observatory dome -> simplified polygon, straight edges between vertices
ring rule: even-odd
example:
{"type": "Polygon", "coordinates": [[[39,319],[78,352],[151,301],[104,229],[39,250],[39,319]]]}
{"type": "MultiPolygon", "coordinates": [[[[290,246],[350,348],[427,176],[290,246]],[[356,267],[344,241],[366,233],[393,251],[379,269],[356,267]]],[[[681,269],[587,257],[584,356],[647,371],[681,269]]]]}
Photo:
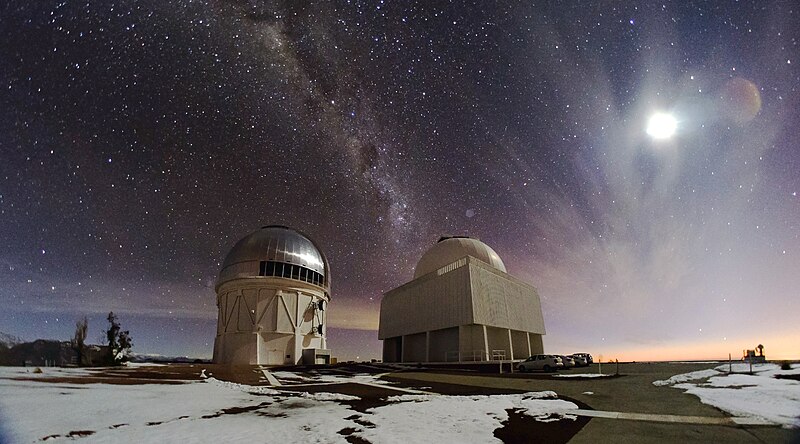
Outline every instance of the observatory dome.
{"type": "Polygon", "coordinates": [[[503,272],[507,272],[506,268],[503,262],[493,249],[479,240],[467,237],[443,237],[421,257],[416,266],[414,276],[415,279],[456,261],[466,256],[471,256],[482,261],[503,272]]]}
{"type": "MultiPolygon", "coordinates": [[[[216,287],[230,280],[243,277],[265,276],[265,264],[279,265],[283,269],[283,264],[288,264],[293,266],[302,274],[283,276],[314,283],[311,277],[313,272],[319,275],[323,279],[316,279],[325,287],[329,287],[329,269],[327,260],[313,241],[300,232],[284,226],[274,225],[269,225],[249,234],[237,242],[227,255],[224,261],[216,287]]],[[[280,276],[273,271],[266,275],[280,276]]]]}

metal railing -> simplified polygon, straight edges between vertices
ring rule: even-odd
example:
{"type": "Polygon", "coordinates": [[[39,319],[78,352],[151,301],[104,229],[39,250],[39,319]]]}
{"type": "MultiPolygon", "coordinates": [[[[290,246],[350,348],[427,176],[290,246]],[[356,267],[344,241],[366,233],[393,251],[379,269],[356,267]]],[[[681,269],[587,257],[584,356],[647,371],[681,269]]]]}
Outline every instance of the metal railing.
{"type": "Polygon", "coordinates": [[[492,350],[492,360],[499,360],[503,361],[506,360],[506,350],[502,349],[498,350],[492,350]]]}
{"type": "Polygon", "coordinates": [[[478,361],[489,361],[487,353],[483,350],[461,351],[455,350],[457,351],[450,351],[446,352],[445,357],[446,362],[460,362],[469,361],[473,362],[478,361]]]}

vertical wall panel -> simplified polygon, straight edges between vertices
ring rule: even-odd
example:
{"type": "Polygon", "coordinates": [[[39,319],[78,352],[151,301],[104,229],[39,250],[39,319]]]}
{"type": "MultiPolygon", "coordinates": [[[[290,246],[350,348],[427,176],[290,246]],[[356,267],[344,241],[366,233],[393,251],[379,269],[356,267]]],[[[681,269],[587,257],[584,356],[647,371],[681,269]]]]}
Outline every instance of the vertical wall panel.
{"type": "Polygon", "coordinates": [[[403,358],[403,362],[424,362],[426,357],[426,333],[419,333],[411,335],[404,336],[403,358]]]}
{"type": "Polygon", "coordinates": [[[459,327],[453,327],[447,329],[435,330],[430,332],[430,349],[428,358],[430,362],[442,362],[446,361],[448,353],[456,354],[459,350],[459,327]]]}
{"type": "Polygon", "coordinates": [[[534,288],[506,274],[501,274],[485,265],[471,262],[469,268],[471,272],[471,278],[473,293],[473,310],[475,323],[498,327],[545,334],[544,324],[539,296],[534,288]]]}
{"type": "Polygon", "coordinates": [[[514,354],[513,359],[524,359],[530,356],[528,348],[528,339],[527,337],[528,333],[516,330],[511,330],[513,350],[514,354]]]}
{"type": "Polygon", "coordinates": [[[380,338],[397,336],[456,326],[469,323],[471,304],[469,300],[469,273],[467,267],[460,267],[441,276],[430,275],[386,293],[381,303],[381,309],[379,333],[380,338]]]}

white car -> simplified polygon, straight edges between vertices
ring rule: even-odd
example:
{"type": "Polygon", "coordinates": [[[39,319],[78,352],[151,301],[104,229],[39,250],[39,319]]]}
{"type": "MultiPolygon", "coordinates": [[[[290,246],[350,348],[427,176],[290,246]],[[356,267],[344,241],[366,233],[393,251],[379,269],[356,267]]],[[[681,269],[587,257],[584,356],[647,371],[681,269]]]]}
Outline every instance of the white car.
{"type": "Polygon", "coordinates": [[[564,368],[567,369],[572,368],[576,366],[576,361],[572,356],[566,355],[558,355],[561,357],[564,368]]]}
{"type": "Polygon", "coordinates": [[[518,365],[518,370],[521,372],[527,372],[535,370],[542,370],[546,372],[556,370],[564,366],[561,357],[554,355],[547,355],[542,354],[538,355],[533,355],[518,365]]]}
{"type": "Polygon", "coordinates": [[[574,361],[576,366],[581,367],[587,366],[589,365],[586,357],[585,357],[581,355],[571,355],[574,361]]]}
{"type": "Polygon", "coordinates": [[[575,361],[577,366],[588,366],[593,363],[593,359],[591,354],[587,353],[575,353],[571,355],[575,361]]]}

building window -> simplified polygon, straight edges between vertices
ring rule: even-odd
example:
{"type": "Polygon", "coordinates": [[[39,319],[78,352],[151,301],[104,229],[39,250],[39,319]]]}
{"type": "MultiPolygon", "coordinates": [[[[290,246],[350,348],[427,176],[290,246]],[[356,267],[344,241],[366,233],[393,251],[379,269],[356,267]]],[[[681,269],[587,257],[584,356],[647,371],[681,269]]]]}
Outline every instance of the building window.
{"type": "Polygon", "coordinates": [[[260,261],[259,268],[259,276],[264,276],[268,277],[273,276],[297,280],[320,286],[324,285],[325,280],[323,275],[313,270],[297,265],[287,264],[279,262],[269,261],[260,261]]]}

